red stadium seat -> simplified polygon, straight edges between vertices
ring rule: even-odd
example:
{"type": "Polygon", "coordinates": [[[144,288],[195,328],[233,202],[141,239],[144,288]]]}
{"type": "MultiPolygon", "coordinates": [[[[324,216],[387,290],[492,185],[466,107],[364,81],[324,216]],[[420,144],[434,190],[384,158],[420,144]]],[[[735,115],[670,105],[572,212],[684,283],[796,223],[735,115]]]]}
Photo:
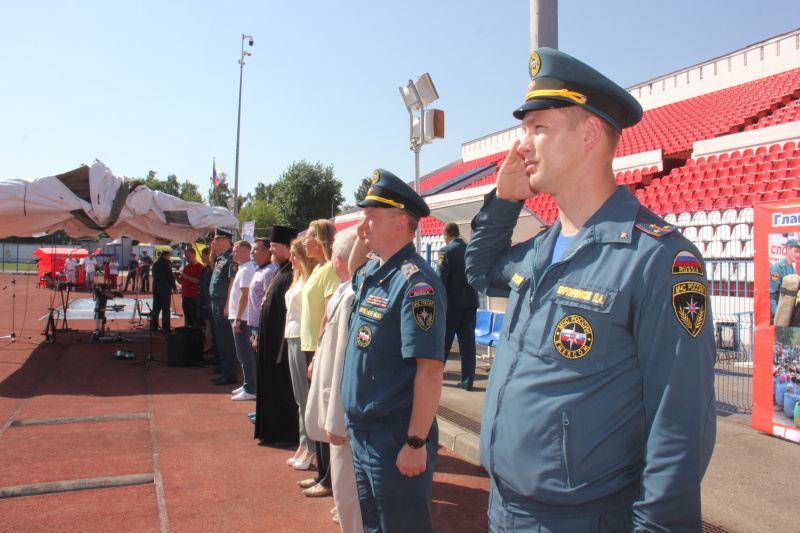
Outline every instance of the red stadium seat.
{"type": "Polygon", "coordinates": [[[783,191],[790,190],[800,190],[800,178],[794,177],[786,180],[783,185],[783,191]]]}
{"type": "Polygon", "coordinates": [[[762,201],[771,201],[778,200],[779,196],[777,192],[773,191],[765,194],[762,201]]]}
{"type": "Polygon", "coordinates": [[[751,194],[758,193],[762,193],[766,192],[767,184],[766,182],[762,181],[757,181],[752,184],[750,191],[751,194]]]}
{"type": "Polygon", "coordinates": [[[797,146],[795,141],[787,141],[783,146],[783,150],[786,151],[792,149],[790,150],[794,150],[798,147],[797,146]]]}
{"type": "Polygon", "coordinates": [[[798,198],[798,192],[795,188],[791,190],[782,191],[779,195],[779,198],[783,200],[787,200],[794,199],[798,198]]]}
{"type": "Polygon", "coordinates": [[[754,152],[752,148],[747,148],[749,149],[745,149],[741,156],[741,157],[745,158],[746,157],[750,157],[754,156],[754,152]]]}
{"type": "Polygon", "coordinates": [[[783,180],[772,180],[767,183],[767,191],[769,192],[774,191],[778,191],[783,190],[783,180]]]}
{"type": "Polygon", "coordinates": [[[782,148],[780,144],[774,144],[769,147],[769,153],[774,153],[782,151],[782,148]]]}
{"type": "Polygon", "coordinates": [[[755,154],[756,156],[763,155],[767,153],[767,148],[764,146],[760,146],[756,149],[755,154]]]}

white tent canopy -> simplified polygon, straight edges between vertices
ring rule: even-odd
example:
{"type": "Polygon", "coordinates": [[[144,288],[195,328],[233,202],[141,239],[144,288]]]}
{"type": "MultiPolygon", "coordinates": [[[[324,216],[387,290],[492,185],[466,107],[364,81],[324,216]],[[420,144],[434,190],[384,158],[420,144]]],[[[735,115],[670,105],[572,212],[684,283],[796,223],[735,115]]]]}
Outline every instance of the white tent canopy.
{"type": "Polygon", "coordinates": [[[171,244],[194,241],[205,236],[216,227],[237,228],[237,220],[227,209],[186,201],[164,193],[151,190],[140,182],[117,177],[99,160],[90,167],[84,166],[63,174],[31,180],[8,180],[0,182],[0,238],[12,236],[24,237],[63,229],[70,237],[94,236],[104,232],[114,239],[124,236],[144,242],[171,244]]]}
{"type": "MultiPolygon", "coordinates": [[[[485,195],[495,188],[494,183],[483,186],[430,196],[424,198],[431,210],[431,216],[445,223],[452,222],[458,224],[461,236],[468,242],[471,234],[471,221],[478,212],[483,204],[485,195]]],[[[512,235],[512,241],[516,243],[530,239],[539,233],[546,225],[535,213],[527,208],[523,208],[512,235]]]]}

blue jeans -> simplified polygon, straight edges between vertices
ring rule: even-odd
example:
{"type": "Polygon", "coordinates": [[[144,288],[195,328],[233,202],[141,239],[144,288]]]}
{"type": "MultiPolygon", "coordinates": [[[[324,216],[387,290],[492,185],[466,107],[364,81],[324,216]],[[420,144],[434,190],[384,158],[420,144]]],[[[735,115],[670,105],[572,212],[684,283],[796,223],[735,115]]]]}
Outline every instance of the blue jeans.
{"type": "Polygon", "coordinates": [[[235,347],[235,342],[231,325],[227,317],[226,301],[222,299],[212,299],[211,303],[212,327],[215,332],[214,340],[215,344],[215,352],[220,361],[221,371],[220,380],[234,380],[238,378],[235,363],[236,358],[235,347]]]}
{"type": "Polygon", "coordinates": [[[433,526],[431,510],[433,477],[438,446],[438,427],[435,419],[429,434],[429,441],[426,446],[428,454],[426,470],[420,476],[410,477],[401,474],[396,465],[397,456],[407,439],[408,423],[408,419],[400,420],[389,429],[371,430],[350,429],[350,439],[363,524],[365,533],[383,533],[402,532],[433,533],[433,526]]]}
{"type": "Polygon", "coordinates": [[[243,389],[246,393],[255,394],[256,390],[256,368],[255,357],[250,340],[250,328],[245,321],[240,322],[240,331],[238,334],[233,328],[234,320],[230,320],[231,328],[233,333],[236,350],[237,355],[243,370],[243,389]]]}

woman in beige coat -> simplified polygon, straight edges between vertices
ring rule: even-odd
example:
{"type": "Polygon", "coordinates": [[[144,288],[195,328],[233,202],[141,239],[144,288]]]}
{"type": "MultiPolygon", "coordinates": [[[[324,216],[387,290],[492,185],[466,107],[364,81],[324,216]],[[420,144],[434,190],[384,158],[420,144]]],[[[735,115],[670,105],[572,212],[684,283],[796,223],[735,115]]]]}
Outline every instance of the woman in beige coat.
{"type": "Polygon", "coordinates": [[[363,532],[363,528],[348,433],[345,423],[340,391],[342,368],[349,335],[348,328],[350,309],[354,294],[349,280],[348,259],[357,236],[355,230],[347,230],[336,235],[333,247],[332,266],[343,283],[330,299],[327,312],[327,317],[312,364],[312,380],[306,410],[306,429],[311,439],[330,443],[330,458],[333,495],[336,506],[338,521],[343,532],[363,532]]]}

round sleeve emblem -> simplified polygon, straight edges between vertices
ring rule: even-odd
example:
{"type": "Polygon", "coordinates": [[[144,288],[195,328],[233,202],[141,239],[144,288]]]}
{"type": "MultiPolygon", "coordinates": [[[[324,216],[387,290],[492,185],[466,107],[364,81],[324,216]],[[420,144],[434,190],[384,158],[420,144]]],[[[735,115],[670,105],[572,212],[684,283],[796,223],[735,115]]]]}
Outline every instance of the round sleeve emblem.
{"type": "Polygon", "coordinates": [[[368,347],[371,343],[372,337],[372,332],[370,327],[366,325],[359,327],[357,334],[357,346],[364,348],[368,347]]]}
{"type": "Polygon", "coordinates": [[[583,357],[591,350],[594,340],[592,327],[586,319],[579,315],[569,315],[562,319],[556,326],[553,339],[554,346],[559,353],[566,358],[571,359],[577,359],[583,357]]]}

